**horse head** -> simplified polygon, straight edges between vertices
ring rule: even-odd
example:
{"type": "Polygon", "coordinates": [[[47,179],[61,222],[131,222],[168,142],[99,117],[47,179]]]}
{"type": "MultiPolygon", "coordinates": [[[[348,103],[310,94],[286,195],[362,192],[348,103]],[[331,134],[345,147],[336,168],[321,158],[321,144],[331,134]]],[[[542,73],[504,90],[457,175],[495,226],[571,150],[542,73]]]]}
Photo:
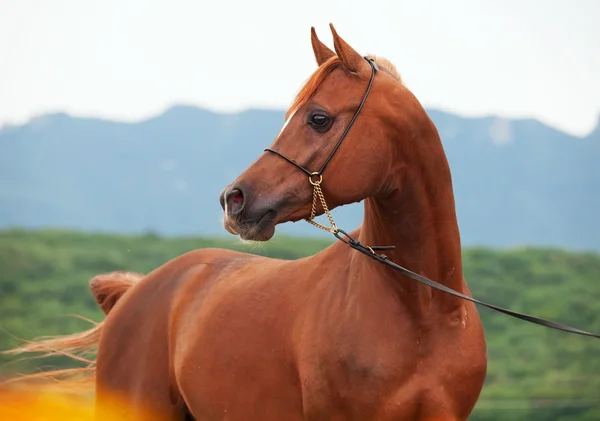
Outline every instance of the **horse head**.
{"type": "Polygon", "coordinates": [[[317,38],[315,30],[311,27],[311,42],[318,67],[301,89],[287,112],[283,126],[273,142],[256,161],[221,193],[220,202],[225,213],[224,226],[230,233],[238,235],[243,239],[265,241],[274,235],[276,225],[286,222],[312,218],[336,207],[360,201],[366,198],[389,194],[392,187],[397,185],[397,174],[410,155],[410,140],[416,135],[410,128],[397,122],[411,120],[411,107],[424,114],[422,107],[403,84],[395,68],[385,59],[362,56],[338,35],[331,24],[335,53],[317,38]],[[326,203],[319,196],[327,197],[326,203]]]}

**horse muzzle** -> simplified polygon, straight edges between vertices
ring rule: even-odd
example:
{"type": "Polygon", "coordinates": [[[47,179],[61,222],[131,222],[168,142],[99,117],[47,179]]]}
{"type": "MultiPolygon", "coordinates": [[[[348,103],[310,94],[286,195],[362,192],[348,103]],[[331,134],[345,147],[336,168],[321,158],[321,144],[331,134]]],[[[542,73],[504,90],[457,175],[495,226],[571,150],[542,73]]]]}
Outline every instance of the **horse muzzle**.
{"type": "Polygon", "coordinates": [[[243,240],[264,241],[268,241],[274,235],[276,222],[278,213],[277,207],[262,198],[261,195],[253,195],[252,191],[240,184],[227,187],[220,195],[220,200],[221,206],[225,213],[223,223],[225,229],[230,233],[234,235],[239,235],[243,240]]]}

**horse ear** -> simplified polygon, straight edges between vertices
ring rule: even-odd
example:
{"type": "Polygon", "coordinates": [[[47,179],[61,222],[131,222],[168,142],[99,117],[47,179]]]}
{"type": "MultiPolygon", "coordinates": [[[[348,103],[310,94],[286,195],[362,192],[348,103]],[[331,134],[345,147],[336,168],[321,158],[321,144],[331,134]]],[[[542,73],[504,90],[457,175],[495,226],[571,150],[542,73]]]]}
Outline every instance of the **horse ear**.
{"type": "Polygon", "coordinates": [[[334,27],[330,22],[330,28],[332,32],[334,40],[334,48],[345,69],[352,73],[359,73],[367,64],[366,60],[346,42],[339,36],[334,27]]]}
{"type": "Polygon", "coordinates": [[[311,41],[314,54],[318,65],[320,66],[329,59],[335,55],[335,53],[323,43],[318,39],[315,28],[311,26],[311,41]]]}

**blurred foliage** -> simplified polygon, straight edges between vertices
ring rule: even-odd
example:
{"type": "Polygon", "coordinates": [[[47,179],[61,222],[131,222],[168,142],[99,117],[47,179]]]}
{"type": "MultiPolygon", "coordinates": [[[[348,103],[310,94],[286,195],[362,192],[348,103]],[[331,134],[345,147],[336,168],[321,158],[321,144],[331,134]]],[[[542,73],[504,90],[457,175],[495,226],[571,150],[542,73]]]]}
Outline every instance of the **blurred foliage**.
{"type": "MultiPolygon", "coordinates": [[[[0,231],[0,349],[4,350],[19,344],[18,338],[29,339],[43,335],[65,334],[90,327],[89,323],[69,315],[75,314],[99,321],[103,316],[88,289],[88,280],[97,274],[117,270],[128,270],[146,273],[178,255],[197,248],[216,247],[233,249],[285,259],[293,259],[313,254],[332,242],[325,240],[279,237],[259,246],[243,244],[238,239],[208,238],[161,238],[151,233],[139,236],[124,236],[56,231],[0,231]]],[[[481,398],[471,419],[480,421],[503,420],[587,421],[600,420],[600,341],[532,325],[480,307],[488,345],[488,376],[481,398]]],[[[464,272],[472,293],[478,298],[519,311],[562,322],[593,332],[600,332],[600,254],[576,253],[553,249],[527,249],[496,250],[473,248],[464,251],[464,272]]],[[[0,373],[32,371],[50,364],[67,366],[73,362],[64,360],[21,360],[0,355],[0,373]]]]}

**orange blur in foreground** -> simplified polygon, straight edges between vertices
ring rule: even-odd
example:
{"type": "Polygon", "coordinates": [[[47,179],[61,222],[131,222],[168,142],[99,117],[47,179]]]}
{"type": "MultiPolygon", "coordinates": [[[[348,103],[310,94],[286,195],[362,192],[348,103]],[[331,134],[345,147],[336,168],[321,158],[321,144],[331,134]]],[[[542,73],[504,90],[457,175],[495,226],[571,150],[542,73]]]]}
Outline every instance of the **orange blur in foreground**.
{"type": "Polygon", "coordinates": [[[0,389],[0,421],[85,421],[146,420],[158,420],[156,414],[134,418],[129,412],[124,405],[119,405],[116,399],[107,407],[101,408],[103,416],[99,417],[95,414],[95,403],[93,395],[80,396],[76,394],[60,392],[50,389],[33,388],[29,389],[0,389]]]}
{"type": "Polygon", "coordinates": [[[94,402],[93,398],[87,397],[79,397],[63,393],[38,390],[34,391],[18,390],[0,390],[0,420],[5,421],[68,421],[74,420],[83,421],[90,421],[95,420],[94,415],[94,402]]]}

